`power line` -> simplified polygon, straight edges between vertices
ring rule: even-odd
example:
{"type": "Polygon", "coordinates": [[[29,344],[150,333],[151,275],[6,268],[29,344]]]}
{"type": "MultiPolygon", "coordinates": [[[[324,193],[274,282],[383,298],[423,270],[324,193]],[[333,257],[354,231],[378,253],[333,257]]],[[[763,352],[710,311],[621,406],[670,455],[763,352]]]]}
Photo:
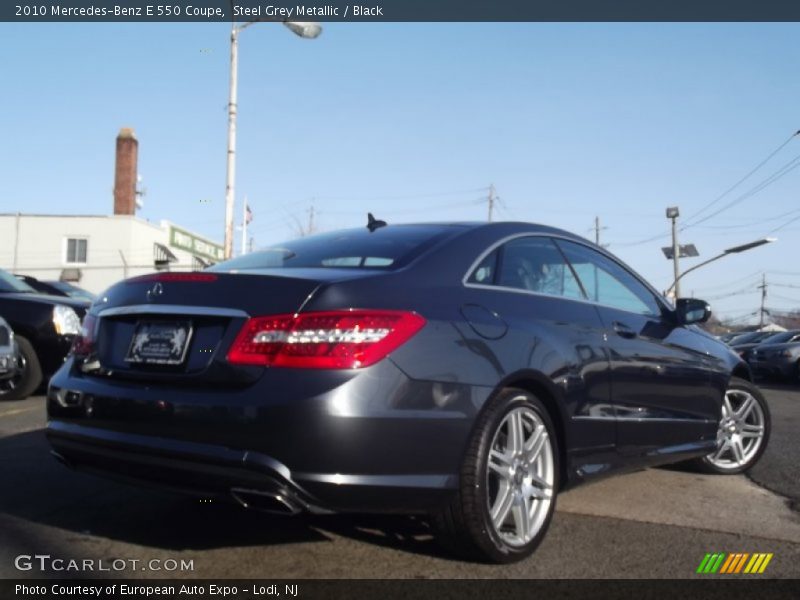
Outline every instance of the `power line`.
{"type": "Polygon", "coordinates": [[[695,218],[710,208],[738,187],[759,170],[786,146],[792,141],[792,139],[800,134],[800,129],[782,143],[764,159],[760,162],[744,176],[718,196],[686,219],[687,223],[691,222],[695,218]]]}
{"type": "MultiPolygon", "coordinates": [[[[714,212],[694,222],[691,221],[719,202],[759,170],[793,140],[796,136],[800,135],[800,130],[798,130],[771,152],[743,177],[706,205],[686,219],[684,225],[679,229],[681,231],[705,222],[724,211],[749,198],[784,176],[798,166],[800,166],[800,162],[792,164],[796,161],[800,161],[800,155],[790,161],[770,176],[731,202],[714,212]]],[[[632,247],[668,238],[670,234],[659,234],[633,242],[615,244],[616,247],[632,247]]]]}
{"type": "Polygon", "coordinates": [[[431,193],[419,193],[403,195],[388,195],[380,196],[371,194],[356,196],[351,195],[345,196],[314,196],[318,200],[352,200],[356,201],[385,200],[398,200],[417,199],[446,196],[464,194],[469,194],[477,192],[486,192],[487,186],[477,188],[431,193]]]}
{"type": "MultiPolygon", "coordinates": [[[[701,226],[700,229],[716,229],[725,230],[732,229],[751,228],[757,225],[773,222],[787,217],[800,212],[800,209],[794,209],[785,213],[753,222],[752,220],[746,223],[725,225],[709,225],[701,226]]],[[[790,221],[789,223],[785,223],[784,226],[792,222],[790,221]]]]}
{"type": "Polygon", "coordinates": [[[771,230],[766,234],[768,235],[777,232],[783,229],[791,224],[800,220],[800,216],[799,216],[790,220],[784,224],[771,230]]]}
{"type": "Polygon", "coordinates": [[[750,198],[777,181],[792,171],[800,166],[800,155],[797,155],[779,169],[755,186],[732,201],[706,216],[692,223],[685,224],[681,229],[684,230],[698,225],[705,222],[731,208],[750,198]]]}

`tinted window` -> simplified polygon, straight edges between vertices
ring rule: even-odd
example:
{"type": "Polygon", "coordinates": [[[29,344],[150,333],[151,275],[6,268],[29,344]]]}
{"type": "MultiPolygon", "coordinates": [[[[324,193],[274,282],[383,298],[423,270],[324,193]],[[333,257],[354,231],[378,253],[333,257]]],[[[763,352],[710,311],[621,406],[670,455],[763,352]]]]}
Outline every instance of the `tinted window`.
{"type": "Polygon", "coordinates": [[[598,252],[580,244],[558,239],[557,244],[563,250],[579,278],[590,300],[628,312],[655,315],[660,315],[660,306],[648,288],[629,272],[618,264],[598,252]]]}
{"type": "Polygon", "coordinates": [[[485,258],[471,275],[469,281],[474,282],[492,281],[499,286],[525,290],[539,293],[576,299],[585,298],[576,279],[558,249],[549,238],[533,236],[513,239],[485,258]]]}
{"type": "Polygon", "coordinates": [[[495,280],[499,253],[499,249],[496,249],[488,254],[473,271],[468,279],[468,283],[475,283],[487,285],[493,284],[495,280]]]}
{"type": "Polygon", "coordinates": [[[460,231],[458,227],[447,227],[439,225],[416,225],[412,226],[386,226],[371,232],[366,228],[332,232],[301,238],[226,261],[210,268],[210,270],[240,270],[270,268],[302,268],[315,267],[338,268],[374,268],[383,269],[396,267],[408,262],[438,241],[460,231]]]}

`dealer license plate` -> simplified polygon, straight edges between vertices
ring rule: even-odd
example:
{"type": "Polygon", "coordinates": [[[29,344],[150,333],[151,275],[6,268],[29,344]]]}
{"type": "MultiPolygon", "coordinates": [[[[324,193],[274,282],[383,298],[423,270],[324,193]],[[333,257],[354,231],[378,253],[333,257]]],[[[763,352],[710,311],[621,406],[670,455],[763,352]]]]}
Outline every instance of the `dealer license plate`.
{"type": "Polygon", "coordinates": [[[178,322],[144,321],[138,323],[131,341],[125,361],[132,363],[148,364],[177,365],[182,364],[187,353],[192,334],[191,322],[186,321],[178,322]]]}

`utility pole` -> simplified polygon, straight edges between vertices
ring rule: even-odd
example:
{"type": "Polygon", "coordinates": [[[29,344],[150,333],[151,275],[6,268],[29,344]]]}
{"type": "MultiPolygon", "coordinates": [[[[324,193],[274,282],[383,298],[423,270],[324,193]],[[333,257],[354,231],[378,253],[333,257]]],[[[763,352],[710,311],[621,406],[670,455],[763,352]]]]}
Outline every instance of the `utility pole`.
{"type": "Polygon", "coordinates": [[[490,184],[489,188],[488,201],[488,222],[492,222],[494,207],[496,200],[495,192],[495,188],[493,184],[490,184]]]}
{"type": "Polygon", "coordinates": [[[679,261],[680,247],[678,241],[677,219],[680,213],[678,207],[668,207],[666,210],[666,214],[667,218],[671,219],[672,225],[672,246],[674,277],[674,298],[677,300],[680,296],[680,278],[679,261]]]}
{"type": "Polygon", "coordinates": [[[762,275],[762,284],[758,287],[762,292],[761,297],[760,316],[759,329],[762,329],[764,326],[764,319],[766,311],[765,307],[765,303],[767,295],[767,289],[766,276],[764,272],[762,275]]]}
{"type": "Polygon", "coordinates": [[[313,234],[315,230],[314,220],[315,214],[315,209],[313,203],[309,209],[309,216],[307,230],[307,235],[313,234]]]}
{"type": "Polygon", "coordinates": [[[595,241],[596,245],[601,246],[600,239],[600,232],[608,227],[601,227],[600,222],[600,217],[596,216],[594,221],[594,225],[593,229],[595,233],[595,241]]]}

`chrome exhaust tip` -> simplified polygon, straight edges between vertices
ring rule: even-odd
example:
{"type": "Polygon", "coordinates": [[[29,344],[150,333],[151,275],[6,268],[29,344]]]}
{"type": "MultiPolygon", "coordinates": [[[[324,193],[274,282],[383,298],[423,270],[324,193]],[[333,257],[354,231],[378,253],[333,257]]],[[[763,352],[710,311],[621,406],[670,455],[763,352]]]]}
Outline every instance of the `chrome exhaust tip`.
{"type": "Polygon", "coordinates": [[[274,514],[295,515],[302,512],[302,506],[285,492],[277,491],[272,492],[268,491],[242,488],[232,488],[230,492],[233,498],[241,505],[245,508],[274,514]]]}

